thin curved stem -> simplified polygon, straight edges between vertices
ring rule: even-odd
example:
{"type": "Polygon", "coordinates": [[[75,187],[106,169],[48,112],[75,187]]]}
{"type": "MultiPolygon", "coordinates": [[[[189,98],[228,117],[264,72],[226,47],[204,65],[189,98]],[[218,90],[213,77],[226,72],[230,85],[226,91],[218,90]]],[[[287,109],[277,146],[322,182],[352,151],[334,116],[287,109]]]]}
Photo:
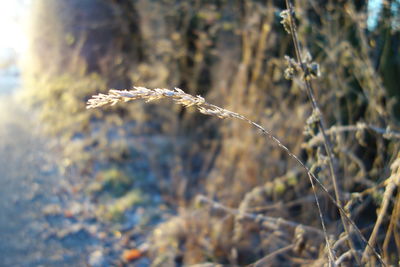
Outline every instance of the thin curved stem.
{"type": "MultiPolygon", "coordinates": [[[[354,258],[361,267],[361,262],[356,252],[355,246],[353,242],[350,237],[350,230],[348,227],[346,220],[347,215],[342,208],[341,194],[338,182],[337,175],[337,164],[334,157],[332,150],[332,145],[330,140],[326,132],[326,126],[324,118],[320,110],[317,102],[315,98],[314,91],[311,83],[309,78],[305,76],[305,84],[307,95],[311,104],[314,113],[318,114],[319,119],[317,121],[319,130],[322,136],[324,143],[324,145],[328,158],[329,167],[333,185],[336,200],[336,204],[340,207],[339,211],[341,219],[344,229],[346,233],[349,237],[348,244],[352,252],[354,258]]],[[[308,73],[307,67],[303,61],[300,49],[300,42],[297,35],[296,26],[293,15],[294,13],[293,6],[290,1],[291,0],[286,0],[286,5],[288,12],[290,28],[290,33],[292,37],[293,42],[298,65],[300,66],[304,74],[308,73]]],[[[378,259],[382,262],[383,266],[384,264],[379,255],[378,259]]],[[[368,241],[367,244],[368,247],[368,241]]]]}
{"type": "MultiPolygon", "coordinates": [[[[120,102],[125,102],[135,100],[144,100],[148,102],[161,99],[168,99],[172,100],[177,104],[182,105],[185,107],[194,107],[203,114],[217,117],[221,119],[230,118],[244,121],[256,128],[269,138],[288,154],[291,157],[296,160],[307,173],[311,183],[321,219],[321,222],[323,226],[328,249],[330,245],[327,239],[326,229],[315,188],[314,181],[327,195],[331,201],[339,210],[345,219],[354,227],[355,231],[359,234],[361,239],[369,246],[368,242],[364,237],[353,221],[347,216],[345,211],[330,194],[328,190],[301,160],[294,154],[276,137],[270,132],[258,124],[240,114],[236,113],[206,102],[205,99],[200,96],[193,96],[184,92],[184,91],[176,87],[174,90],[157,88],[155,89],[150,89],[143,87],[133,87],[133,90],[110,90],[108,94],[100,94],[92,96],[92,98],[87,101],[87,109],[95,108],[107,105],[114,105],[120,102]]],[[[373,247],[370,247],[379,260],[384,264],[380,256],[373,247]]]]}

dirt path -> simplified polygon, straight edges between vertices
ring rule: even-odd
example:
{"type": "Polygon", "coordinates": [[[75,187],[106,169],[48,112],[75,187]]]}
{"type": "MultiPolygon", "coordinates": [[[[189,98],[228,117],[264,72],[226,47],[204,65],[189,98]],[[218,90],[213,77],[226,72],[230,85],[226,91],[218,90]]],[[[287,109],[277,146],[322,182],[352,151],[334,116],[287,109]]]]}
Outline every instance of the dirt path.
{"type": "Polygon", "coordinates": [[[44,216],[43,209],[52,205],[56,207],[62,204],[58,190],[61,179],[54,161],[54,155],[47,147],[45,139],[36,134],[38,126],[31,114],[23,110],[15,103],[10,93],[2,91],[0,95],[0,263],[0,267],[17,266],[84,266],[87,259],[86,249],[96,241],[83,232],[79,232],[65,238],[55,238],[48,235],[49,228],[62,228],[69,223],[66,218],[44,216]]]}

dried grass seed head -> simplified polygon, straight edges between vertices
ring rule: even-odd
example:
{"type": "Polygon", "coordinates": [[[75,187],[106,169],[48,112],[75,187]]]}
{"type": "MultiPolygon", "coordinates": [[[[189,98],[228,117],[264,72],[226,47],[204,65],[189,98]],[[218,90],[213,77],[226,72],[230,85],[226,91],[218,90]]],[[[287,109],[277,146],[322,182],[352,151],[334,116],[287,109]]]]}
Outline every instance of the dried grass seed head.
{"type": "Polygon", "coordinates": [[[246,120],[243,116],[225,109],[219,107],[206,102],[204,98],[200,96],[193,96],[184,92],[184,91],[178,88],[174,88],[174,90],[166,89],[162,88],[150,89],[143,87],[133,87],[133,90],[119,90],[111,89],[108,94],[97,94],[87,101],[87,109],[100,107],[107,105],[114,105],[120,102],[124,102],[141,99],[147,102],[162,99],[170,99],[176,103],[185,107],[195,107],[203,114],[217,117],[222,119],[225,118],[237,118],[242,120],[246,120]]]}

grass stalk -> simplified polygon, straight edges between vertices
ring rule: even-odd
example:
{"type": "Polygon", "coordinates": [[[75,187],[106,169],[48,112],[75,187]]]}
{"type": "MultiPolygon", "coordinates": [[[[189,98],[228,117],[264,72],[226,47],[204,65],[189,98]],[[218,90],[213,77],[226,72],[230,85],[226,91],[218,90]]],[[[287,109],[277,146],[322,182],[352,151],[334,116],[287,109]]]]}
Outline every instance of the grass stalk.
{"type": "MultiPolygon", "coordinates": [[[[169,99],[180,105],[187,107],[195,107],[200,113],[220,118],[221,119],[229,118],[238,119],[246,122],[261,131],[264,135],[268,137],[291,157],[304,169],[308,176],[314,192],[316,191],[314,182],[324,191],[335,206],[341,213],[346,220],[353,226],[355,230],[366,245],[370,246],[368,242],[353,221],[347,216],[345,211],[330,194],[328,190],[323,184],[298,157],[287,148],[281,141],[265,128],[242,115],[222,108],[206,102],[204,98],[200,96],[193,96],[184,92],[183,90],[176,88],[173,90],[156,88],[158,89],[150,89],[143,87],[133,87],[133,90],[110,90],[108,94],[102,94],[94,95],[87,103],[87,109],[101,107],[107,105],[114,105],[120,102],[126,102],[134,100],[144,100],[147,102],[163,99],[169,99]]],[[[316,194],[314,194],[319,212],[320,217],[325,236],[327,239],[326,229],[318,198],[316,194]]],[[[380,255],[376,251],[372,246],[371,249],[377,257],[380,262],[385,266],[380,255]]],[[[329,243],[328,239],[325,241],[329,244],[329,243]]]]}
{"type": "MultiPolygon", "coordinates": [[[[300,42],[298,38],[297,33],[295,21],[293,16],[294,12],[293,6],[289,0],[286,0],[286,6],[288,11],[288,20],[290,29],[290,33],[294,45],[297,62],[303,72],[306,91],[313,110],[313,114],[318,114],[318,119],[317,121],[319,130],[322,136],[324,145],[328,159],[329,167],[333,185],[336,201],[338,206],[342,207],[341,193],[338,182],[337,175],[337,167],[332,150],[332,145],[330,140],[326,132],[326,126],[323,114],[321,112],[317,103],[312,85],[308,76],[309,72],[302,58],[300,47],[300,42]]],[[[350,230],[344,217],[345,214],[339,211],[343,226],[346,233],[349,237],[348,242],[350,249],[354,252],[353,255],[358,264],[361,265],[360,260],[356,252],[354,243],[352,241],[350,235],[350,230]]]]}

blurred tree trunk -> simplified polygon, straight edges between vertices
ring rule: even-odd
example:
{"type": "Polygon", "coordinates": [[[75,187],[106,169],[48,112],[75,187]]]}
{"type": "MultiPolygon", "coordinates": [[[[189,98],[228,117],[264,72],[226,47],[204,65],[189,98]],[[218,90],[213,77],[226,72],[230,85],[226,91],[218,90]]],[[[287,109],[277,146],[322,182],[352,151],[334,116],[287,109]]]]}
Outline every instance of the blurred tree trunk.
{"type": "Polygon", "coordinates": [[[67,1],[57,0],[35,0],[31,28],[30,64],[29,68],[36,76],[47,75],[58,75],[64,73],[79,74],[96,72],[108,78],[112,86],[125,87],[129,85],[126,73],[129,67],[143,58],[142,42],[139,24],[140,20],[133,1],[93,0],[71,0],[67,1]]]}

